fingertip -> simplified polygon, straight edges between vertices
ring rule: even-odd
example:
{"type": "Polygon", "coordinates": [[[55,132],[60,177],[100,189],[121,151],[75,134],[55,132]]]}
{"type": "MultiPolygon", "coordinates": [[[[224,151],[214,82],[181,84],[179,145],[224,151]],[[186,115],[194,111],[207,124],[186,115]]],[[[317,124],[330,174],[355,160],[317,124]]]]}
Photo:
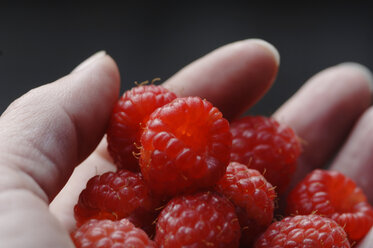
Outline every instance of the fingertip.
{"type": "Polygon", "coordinates": [[[277,49],[267,42],[259,39],[247,39],[228,44],[215,50],[184,68],[164,83],[163,86],[169,89],[180,96],[200,96],[210,101],[221,110],[226,118],[231,120],[243,113],[258,101],[271,87],[277,75],[279,62],[279,55],[277,49]]]}
{"type": "Polygon", "coordinates": [[[114,88],[116,95],[119,95],[120,87],[120,83],[121,79],[119,69],[117,64],[113,58],[110,55],[106,54],[107,55],[103,57],[101,61],[102,65],[101,68],[105,71],[106,75],[111,79],[106,81],[114,84],[113,90],[114,88]]]}
{"type": "Polygon", "coordinates": [[[100,59],[105,56],[106,56],[106,51],[102,50],[95,53],[86,59],[73,69],[72,73],[74,73],[82,70],[88,67],[96,61],[100,59]]]}
{"type": "MultiPolygon", "coordinates": [[[[92,75],[99,73],[100,77],[103,77],[104,80],[101,80],[104,82],[114,84],[107,87],[113,89],[119,94],[120,86],[120,74],[119,69],[114,59],[106,52],[107,51],[102,50],[95,53],[86,59],[77,66],[75,68],[70,75],[82,75],[80,76],[86,75],[92,73],[92,75]]],[[[81,80],[85,82],[90,82],[85,80],[81,80]]]]}
{"type": "MultiPolygon", "coordinates": [[[[75,69],[74,72],[82,72],[83,70],[87,70],[88,71],[83,73],[85,74],[96,73],[98,70],[106,83],[114,83],[117,87],[115,88],[119,90],[120,76],[119,68],[118,68],[117,64],[113,58],[108,54],[104,51],[103,51],[93,55],[93,56],[88,59],[88,64],[83,65],[83,67],[77,66],[81,68],[76,71],[75,69]]],[[[83,62],[83,64],[86,63],[86,62],[83,62]]]]}
{"type": "Polygon", "coordinates": [[[365,66],[361,64],[354,62],[344,62],[330,67],[323,70],[313,76],[309,81],[313,81],[316,79],[323,78],[323,80],[328,79],[335,78],[334,82],[337,84],[340,82],[347,82],[356,84],[356,82],[364,84],[366,88],[370,91],[373,87],[373,79],[372,72],[365,66]]]}
{"type": "Polygon", "coordinates": [[[298,110],[305,107],[301,107],[308,104],[310,108],[315,104],[319,104],[312,99],[316,97],[329,102],[333,99],[337,102],[345,97],[360,99],[359,103],[361,103],[365,108],[371,102],[373,86],[373,79],[371,71],[367,67],[355,62],[344,62],[325,69],[312,76],[296,93],[293,97],[292,97],[279,108],[274,115],[277,118],[282,118],[282,115],[288,115],[292,112],[296,112],[298,110]],[[302,104],[297,104],[298,102],[302,102],[302,104]],[[304,99],[301,101],[297,99],[304,99]]]}
{"type": "Polygon", "coordinates": [[[264,40],[255,38],[253,39],[251,39],[247,40],[247,41],[257,45],[263,47],[268,50],[269,54],[274,57],[273,58],[277,65],[278,67],[280,64],[280,55],[278,51],[275,47],[275,46],[268,42],[264,40]]]}
{"type": "Polygon", "coordinates": [[[105,106],[109,105],[113,105],[119,97],[120,89],[120,74],[119,69],[114,59],[109,55],[105,52],[98,52],[76,67],[72,73],[66,76],[66,79],[56,81],[63,87],[65,87],[61,84],[74,84],[73,88],[80,88],[86,90],[85,95],[87,92],[98,95],[103,102],[105,106]],[[76,85],[77,83],[82,85],[76,85]]]}
{"type": "Polygon", "coordinates": [[[369,88],[369,91],[372,92],[373,90],[373,74],[371,70],[367,67],[366,66],[356,62],[343,62],[336,66],[337,67],[341,68],[343,70],[348,70],[348,73],[354,75],[356,76],[354,77],[359,77],[357,81],[360,81],[366,83],[369,88]]]}

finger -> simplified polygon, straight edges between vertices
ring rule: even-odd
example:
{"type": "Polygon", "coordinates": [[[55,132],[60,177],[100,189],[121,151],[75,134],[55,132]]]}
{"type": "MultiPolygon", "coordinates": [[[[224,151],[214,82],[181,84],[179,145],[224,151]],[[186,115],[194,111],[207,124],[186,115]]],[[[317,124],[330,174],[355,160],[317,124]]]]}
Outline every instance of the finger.
{"type": "Polygon", "coordinates": [[[240,115],[259,100],[268,90],[271,86],[277,74],[279,62],[279,55],[276,49],[270,44],[262,40],[254,39],[251,39],[237,42],[224,46],[201,58],[183,69],[164,83],[165,87],[171,90],[180,96],[199,96],[210,101],[223,112],[224,116],[230,120],[240,115]]]}
{"type": "Polygon", "coordinates": [[[54,214],[59,221],[66,229],[70,231],[74,230],[76,223],[74,216],[74,206],[78,201],[79,196],[81,191],[85,188],[87,181],[94,176],[102,174],[109,171],[115,171],[116,167],[113,162],[107,150],[107,143],[105,137],[100,143],[95,152],[94,152],[84,161],[80,165],[76,167],[73,173],[68,181],[65,186],[55,198],[54,198],[49,207],[52,214],[54,214]]]}
{"type": "MultiPolygon", "coordinates": [[[[196,95],[209,99],[221,109],[229,119],[241,113],[256,102],[271,86],[278,70],[279,57],[278,53],[274,47],[268,43],[264,41],[253,39],[230,44],[216,50],[186,67],[162,85],[171,90],[180,96],[196,95]]],[[[113,170],[110,167],[111,159],[107,152],[106,140],[104,139],[96,151],[101,155],[94,154],[75,170],[67,185],[51,204],[51,211],[65,224],[66,228],[70,229],[74,227],[73,212],[73,208],[77,201],[79,194],[84,187],[88,179],[95,174],[96,170],[102,173],[107,170],[113,170]]]]}
{"type": "Polygon", "coordinates": [[[53,83],[34,89],[11,104],[1,117],[0,124],[0,161],[4,164],[8,164],[17,169],[24,172],[33,178],[46,194],[49,199],[53,198],[66,182],[74,167],[89,155],[99,142],[104,134],[112,106],[117,99],[119,88],[119,76],[116,65],[109,56],[103,56],[94,65],[81,71],[69,75],[53,83]]]}
{"type": "Polygon", "coordinates": [[[321,72],[312,78],[290,99],[273,115],[282,123],[286,124],[292,127],[303,141],[303,151],[299,159],[298,167],[292,185],[297,182],[313,169],[324,166],[332,157],[343,141],[357,119],[371,103],[371,80],[366,68],[360,65],[353,63],[345,63],[340,65],[332,67],[321,72]]]}
{"type": "Polygon", "coordinates": [[[118,96],[119,86],[119,74],[114,61],[104,54],[89,65],[53,83],[43,86],[31,91],[14,102],[9,107],[0,118],[0,244],[5,247],[22,247],[26,244],[30,247],[73,247],[67,232],[48,210],[48,204],[65,183],[76,165],[86,158],[97,145],[105,131],[112,107],[118,96]]]}
{"type": "Polygon", "coordinates": [[[352,179],[363,189],[370,203],[373,203],[373,182],[372,178],[373,172],[373,156],[372,152],[373,148],[373,107],[370,107],[362,116],[357,123],[349,137],[331,164],[331,169],[337,170],[348,176],[352,179]]]}

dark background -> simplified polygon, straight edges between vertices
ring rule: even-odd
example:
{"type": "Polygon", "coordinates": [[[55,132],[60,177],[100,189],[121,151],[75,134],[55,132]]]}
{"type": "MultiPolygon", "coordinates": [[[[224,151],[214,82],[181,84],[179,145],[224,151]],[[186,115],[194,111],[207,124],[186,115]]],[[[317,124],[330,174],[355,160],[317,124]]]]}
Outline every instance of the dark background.
{"type": "Polygon", "coordinates": [[[373,69],[373,26],[372,7],[358,3],[318,4],[303,1],[298,4],[248,1],[139,1],[96,2],[70,2],[56,3],[31,1],[26,3],[0,1],[0,111],[3,112],[9,103],[32,88],[52,81],[68,73],[84,59],[99,50],[105,50],[117,61],[121,74],[123,87],[122,91],[133,85],[133,81],[142,81],[159,77],[165,80],[185,65],[218,47],[234,41],[250,38],[262,38],[276,46],[281,54],[281,66],[276,82],[264,99],[251,110],[252,113],[270,114],[299,88],[310,76],[327,67],[346,61],[356,61],[373,69]]]}

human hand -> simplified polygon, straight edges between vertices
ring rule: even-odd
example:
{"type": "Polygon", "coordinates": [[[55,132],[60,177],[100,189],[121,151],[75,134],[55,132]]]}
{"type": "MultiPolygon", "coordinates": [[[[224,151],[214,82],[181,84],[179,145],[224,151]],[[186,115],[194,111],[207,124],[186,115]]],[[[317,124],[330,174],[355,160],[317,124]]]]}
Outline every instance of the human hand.
{"type": "MultiPolygon", "coordinates": [[[[107,153],[105,139],[92,154],[92,152],[103,137],[111,109],[119,94],[119,73],[114,61],[107,55],[100,53],[79,66],[70,74],[54,83],[43,86],[30,92],[16,101],[5,111],[0,120],[0,159],[1,163],[0,228],[0,243],[6,247],[52,247],[73,247],[68,233],[74,227],[73,207],[87,180],[95,174],[115,169],[107,153]]],[[[364,117],[359,122],[349,139],[358,144],[364,142],[363,148],[373,147],[373,142],[362,138],[368,133],[369,112],[365,112],[370,107],[371,95],[370,81],[365,70],[355,64],[344,64],[322,72],[312,79],[292,98],[274,114],[277,119],[293,127],[301,138],[307,141],[300,163],[296,181],[310,169],[323,166],[337,150],[357,119],[364,113],[364,117]]],[[[181,96],[198,95],[209,100],[217,106],[229,120],[237,117],[259,100],[270,87],[274,80],[278,69],[278,53],[266,43],[256,40],[248,40],[235,43],[221,48],[193,63],[165,82],[164,86],[181,96]]],[[[357,160],[355,170],[349,170],[348,163],[342,163],[349,154],[354,154],[360,145],[354,146],[347,142],[331,166],[343,172],[355,179],[369,178],[369,151],[352,157],[357,160]]],[[[371,183],[368,179],[365,184],[360,185],[366,192],[370,201],[373,197],[373,192],[368,192],[371,183]]]]}

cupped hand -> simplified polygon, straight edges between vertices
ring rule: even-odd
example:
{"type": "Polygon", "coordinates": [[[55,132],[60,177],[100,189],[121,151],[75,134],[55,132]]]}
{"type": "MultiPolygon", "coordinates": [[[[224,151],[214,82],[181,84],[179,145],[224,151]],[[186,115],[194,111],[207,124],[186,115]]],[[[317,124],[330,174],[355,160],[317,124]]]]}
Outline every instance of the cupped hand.
{"type": "MultiPolygon", "coordinates": [[[[116,169],[106,151],[106,144],[103,138],[112,107],[119,95],[120,76],[115,62],[102,51],[81,64],[70,74],[54,82],[32,90],[11,104],[0,119],[0,243],[5,247],[46,247],[74,247],[68,233],[74,228],[73,207],[87,180],[94,175],[116,169]]],[[[357,64],[340,64],[321,72],[312,78],[273,115],[281,122],[290,125],[305,142],[294,183],[304,176],[310,170],[330,164],[331,168],[341,171],[357,181],[372,203],[373,197],[370,160],[373,155],[369,152],[373,147],[373,138],[369,139],[373,115],[370,109],[372,88],[372,79],[368,70],[357,64]]],[[[163,85],[180,96],[197,95],[207,99],[217,106],[229,120],[238,117],[257,102],[271,86],[277,74],[279,59],[277,51],[269,44],[261,40],[251,39],[230,44],[218,49],[187,66],[168,80],[163,85]]],[[[368,247],[371,233],[360,247],[368,247]]]]}

